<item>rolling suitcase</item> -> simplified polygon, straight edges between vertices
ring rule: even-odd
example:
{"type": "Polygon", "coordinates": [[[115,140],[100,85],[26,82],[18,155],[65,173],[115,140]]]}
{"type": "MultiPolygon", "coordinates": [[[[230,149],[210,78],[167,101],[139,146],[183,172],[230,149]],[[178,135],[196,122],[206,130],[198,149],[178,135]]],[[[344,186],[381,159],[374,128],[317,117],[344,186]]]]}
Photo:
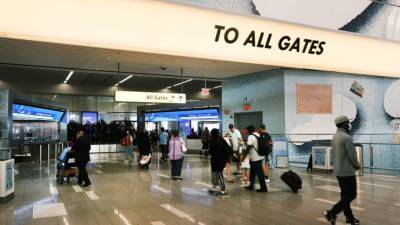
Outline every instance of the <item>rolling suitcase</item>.
{"type": "Polygon", "coordinates": [[[294,172],[290,170],[286,172],[284,172],[281,176],[281,180],[288,185],[291,189],[293,193],[297,193],[300,188],[301,190],[302,186],[302,181],[300,177],[294,172]]]}

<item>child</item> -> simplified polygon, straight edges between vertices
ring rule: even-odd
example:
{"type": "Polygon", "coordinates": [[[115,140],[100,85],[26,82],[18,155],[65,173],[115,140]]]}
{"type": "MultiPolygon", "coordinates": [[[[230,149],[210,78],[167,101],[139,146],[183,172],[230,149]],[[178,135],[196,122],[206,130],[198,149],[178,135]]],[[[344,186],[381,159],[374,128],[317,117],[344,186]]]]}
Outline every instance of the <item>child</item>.
{"type": "Polygon", "coordinates": [[[248,185],[250,170],[250,161],[248,152],[243,152],[242,156],[241,157],[241,166],[240,168],[242,172],[242,184],[247,186],[248,185]]]}
{"type": "Polygon", "coordinates": [[[234,183],[234,181],[231,177],[231,163],[233,160],[233,144],[231,135],[228,132],[224,137],[225,140],[228,145],[228,149],[229,149],[228,153],[229,153],[226,164],[227,180],[230,183],[234,183]]]}

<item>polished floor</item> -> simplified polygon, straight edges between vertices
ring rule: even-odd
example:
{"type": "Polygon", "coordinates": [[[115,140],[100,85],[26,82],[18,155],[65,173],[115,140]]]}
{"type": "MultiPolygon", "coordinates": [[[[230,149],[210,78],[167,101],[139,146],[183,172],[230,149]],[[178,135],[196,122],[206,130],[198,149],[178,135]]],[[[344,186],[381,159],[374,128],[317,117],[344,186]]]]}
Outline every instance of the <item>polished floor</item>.
{"type": "MultiPolygon", "coordinates": [[[[16,178],[15,198],[5,204],[0,204],[0,225],[18,224],[53,225],[131,225],[140,224],[163,225],[195,224],[199,225],[226,224],[314,225],[328,224],[322,219],[322,212],[332,206],[339,197],[339,190],[336,180],[331,175],[319,174],[307,174],[301,169],[295,169],[303,179],[303,190],[296,194],[291,193],[287,187],[280,181],[279,176],[284,170],[276,169],[272,171],[269,193],[257,193],[244,190],[237,176],[235,184],[228,184],[229,195],[225,197],[217,197],[208,193],[210,172],[208,160],[195,155],[185,157],[183,168],[183,183],[169,182],[169,165],[153,163],[149,170],[139,168],[135,165],[130,166],[123,163],[122,155],[93,155],[93,160],[89,167],[89,172],[92,183],[91,187],[82,188],[76,184],[76,179],[58,186],[55,179],[55,162],[40,165],[28,163],[18,165],[19,173],[16,178]]],[[[400,224],[400,177],[384,175],[366,175],[359,178],[359,191],[357,200],[353,203],[353,211],[364,225],[400,224]]],[[[344,219],[341,214],[337,224],[344,224],[344,219]]],[[[153,162],[158,162],[155,154],[153,162]]]]}

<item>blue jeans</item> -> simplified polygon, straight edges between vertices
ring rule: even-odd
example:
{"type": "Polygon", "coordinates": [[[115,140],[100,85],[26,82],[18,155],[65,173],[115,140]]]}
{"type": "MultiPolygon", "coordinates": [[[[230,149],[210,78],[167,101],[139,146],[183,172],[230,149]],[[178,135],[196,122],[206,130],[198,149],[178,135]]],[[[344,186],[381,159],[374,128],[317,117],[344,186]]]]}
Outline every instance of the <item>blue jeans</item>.
{"type": "Polygon", "coordinates": [[[171,177],[180,177],[181,175],[181,171],[183,163],[184,157],[180,158],[182,159],[174,160],[170,160],[171,162],[171,177]]]}
{"type": "Polygon", "coordinates": [[[132,146],[125,146],[125,155],[128,160],[130,155],[132,157],[133,157],[133,153],[132,146]]]}

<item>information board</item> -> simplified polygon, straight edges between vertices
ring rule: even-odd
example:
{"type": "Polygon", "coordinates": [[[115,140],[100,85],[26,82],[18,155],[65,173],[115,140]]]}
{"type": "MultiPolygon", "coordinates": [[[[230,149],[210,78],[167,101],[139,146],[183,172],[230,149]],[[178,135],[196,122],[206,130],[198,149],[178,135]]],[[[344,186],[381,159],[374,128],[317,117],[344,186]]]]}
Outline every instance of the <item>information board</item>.
{"type": "Polygon", "coordinates": [[[297,102],[297,114],[332,114],[332,89],[331,85],[313,84],[296,84],[297,102]]]}

